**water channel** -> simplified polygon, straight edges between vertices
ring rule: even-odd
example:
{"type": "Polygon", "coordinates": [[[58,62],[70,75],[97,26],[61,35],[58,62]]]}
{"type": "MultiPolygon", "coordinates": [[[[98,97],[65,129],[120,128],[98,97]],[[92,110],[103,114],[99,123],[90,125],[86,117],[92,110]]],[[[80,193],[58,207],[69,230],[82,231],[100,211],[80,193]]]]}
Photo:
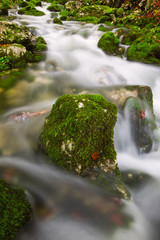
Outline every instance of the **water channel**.
{"type": "MultiPolygon", "coordinates": [[[[71,94],[88,90],[93,91],[116,85],[146,85],[151,87],[153,94],[154,111],[159,129],[160,122],[160,68],[155,66],[138,63],[129,62],[125,59],[106,55],[102,50],[97,47],[97,43],[100,37],[103,33],[99,31],[97,25],[74,22],[66,22],[62,25],[52,24],[54,14],[47,10],[48,3],[43,3],[43,7],[37,7],[37,9],[44,11],[46,15],[39,17],[23,15],[18,15],[16,10],[11,10],[10,15],[16,15],[14,22],[20,25],[25,25],[31,28],[35,34],[43,36],[47,43],[48,48],[45,60],[35,64],[29,64],[26,69],[24,75],[21,80],[17,82],[15,86],[5,92],[5,98],[8,108],[3,115],[0,116],[0,147],[2,154],[0,158],[0,166],[6,168],[12,166],[16,173],[15,183],[22,184],[26,189],[31,201],[38,196],[46,203],[46,214],[39,214],[35,203],[35,218],[31,226],[29,226],[18,236],[17,240],[70,240],[74,239],[79,240],[101,240],[105,239],[114,240],[142,240],[159,239],[160,209],[159,211],[160,193],[160,149],[154,150],[147,154],[141,154],[137,153],[136,149],[129,130],[128,122],[119,116],[115,129],[115,145],[117,153],[118,164],[121,170],[137,170],[149,175],[153,179],[137,189],[130,189],[132,196],[130,201],[124,201],[125,207],[122,214],[128,214],[134,220],[128,228],[119,227],[113,232],[111,231],[112,227],[108,221],[108,228],[105,223],[106,219],[96,213],[94,200],[103,202],[107,204],[111,204],[99,189],[95,189],[87,183],[73,176],[52,168],[43,163],[42,157],[36,154],[37,149],[38,137],[44,122],[46,115],[31,118],[21,122],[17,122],[9,120],[9,115],[19,112],[33,112],[51,108],[56,99],[63,94],[71,94]],[[73,218],[66,209],[77,208],[83,213],[87,211],[85,204],[86,200],[92,203],[91,211],[86,214],[87,221],[81,221],[77,220],[78,217],[73,218]],[[54,204],[63,210],[56,218],[56,212],[49,217],[45,217],[54,211],[54,204]],[[77,193],[79,197],[77,201],[77,193]]],[[[159,130],[155,133],[159,136],[159,130]]]]}

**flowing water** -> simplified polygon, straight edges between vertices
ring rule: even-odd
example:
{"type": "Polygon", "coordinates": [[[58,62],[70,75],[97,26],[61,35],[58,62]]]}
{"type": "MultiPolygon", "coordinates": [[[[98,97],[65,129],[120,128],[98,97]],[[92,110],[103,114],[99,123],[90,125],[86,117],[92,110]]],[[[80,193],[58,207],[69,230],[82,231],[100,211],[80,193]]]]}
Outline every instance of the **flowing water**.
{"type": "Polygon", "coordinates": [[[98,189],[94,188],[82,180],[44,164],[41,156],[36,153],[39,134],[44,123],[45,115],[36,116],[20,122],[9,120],[9,115],[19,112],[31,112],[51,109],[52,105],[59,96],[67,93],[71,94],[88,90],[93,91],[115,85],[147,85],[151,87],[153,94],[154,111],[158,127],[160,123],[160,96],[159,92],[160,84],[160,68],[155,66],[129,62],[120,58],[105,55],[97,46],[97,42],[103,33],[97,30],[97,25],[74,22],[64,22],[64,26],[51,23],[55,14],[46,9],[48,4],[44,2],[43,7],[36,8],[44,11],[45,15],[41,17],[18,15],[14,9],[9,13],[16,16],[14,22],[30,27],[35,34],[43,36],[47,43],[48,48],[45,60],[39,63],[28,65],[24,75],[13,87],[4,93],[5,104],[7,108],[4,114],[0,116],[0,143],[1,155],[0,160],[1,174],[4,178],[4,170],[11,172],[14,176],[12,182],[25,187],[29,198],[33,205],[35,218],[33,219],[32,224],[22,231],[18,237],[18,240],[30,239],[35,240],[70,240],[74,239],[78,240],[129,239],[138,240],[159,239],[159,234],[160,213],[159,209],[160,195],[160,150],[153,151],[148,154],[138,154],[131,136],[128,121],[119,116],[115,129],[115,144],[118,163],[121,171],[128,170],[137,170],[150,176],[150,180],[137,188],[130,189],[132,196],[131,201],[123,201],[123,207],[109,198],[107,194],[98,189]],[[112,212],[120,213],[121,218],[117,223],[113,217],[112,212]],[[131,220],[128,227],[122,225],[122,221],[125,217],[131,220]],[[111,216],[105,215],[104,211],[108,213],[110,208],[111,216]]]}

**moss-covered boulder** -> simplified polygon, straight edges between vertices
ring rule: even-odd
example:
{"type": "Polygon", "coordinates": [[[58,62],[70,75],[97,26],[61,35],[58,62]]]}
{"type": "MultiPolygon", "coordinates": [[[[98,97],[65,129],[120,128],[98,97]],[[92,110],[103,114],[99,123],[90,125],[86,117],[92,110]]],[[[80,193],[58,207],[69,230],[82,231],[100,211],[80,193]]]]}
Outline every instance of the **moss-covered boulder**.
{"type": "Polygon", "coordinates": [[[113,32],[106,32],[106,34],[105,32],[99,40],[98,43],[98,47],[102,49],[106,54],[113,55],[116,53],[116,49],[117,49],[120,42],[118,38],[115,36],[113,32]]]}
{"type": "Polygon", "coordinates": [[[19,9],[18,12],[20,14],[30,15],[37,16],[42,16],[46,14],[42,11],[36,9],[34,4],[30,3],[32,4],[29,4],[26,6],[19,9]]]}
{"type": "Polygon", "coordinates": [[[65,95],[58,98],[45,122],[44,127],[40,136],[40,148],[48,158],[50,162],[55,164],[72,172],[76,172],[78,174],[82,174],[87,167],[91,165],[95,165],[107,169],[117,170],[116,157],[116,152],[114,148],[113,136],[116,119],[117,110],[116,106],[106,100],[100,95],[65,95]]]}
{"type": "Polygon", "coordinates": [[[45,51],[47,48],[46,43],[43,37],[38,37],[32,34],[27,28],[23,26],[19,26],[11,22],[5,21],[0,21],[0,71],[5,70],[12,68],[23,67],[25,66],[27,62],[35,62],[39,61],[44,58],[39,52],[45,51]]]}
{"type": "Polygon", "coordinates": [[[53,23],[61,25],[63,25],[62,21],[58,18],[56,16],[53,20],[53,23]]]}
{"type": "Polygon", "coordinates": [[[0,44],[5,44],[18,43],[24,45],[27,49],[28,50],[34,49],[34,47],[36,47],[38,40],[38,38],[31,33],[27,28],[28,27],[23,26],[19,26],[11,22],[5,21],[0,21],[0,44]]]}
{"type": "Polygon", "coordinates": [[[61,10],[61,6],[58,4],[55,3],[51,4],[51,5],[47,7],[47,10],[56,12],[60,12],[61,10]]]}
{"type": "Polygon", "coordinates": [[[6,45],[2,45],[0,49],[0,57],[6,57],[4,58],[8,59],[10,65],[11,63],[12,67],[16,68],[17,67],[24,67],[26,64],[28,59],[27,57],[27,53],[29,54],[24,46],[20,44],[10,44],[6,45]]]}
{"type": "Polygon", "coordinates": [[[43,51],[47,50],[47,44],[43,37],[40,36],[39,35],[37,44],[34,50],[37,51],[43,51]]]}
{"type": "Polygon", "coordinates": [[[0,239],[3,240],[14,240],[19,230],[30,220],[31,216],[31,206],[30,206],[26,197],[23,190],[20,190],[8,184],[3,180],[0,179],[0,239]]]}

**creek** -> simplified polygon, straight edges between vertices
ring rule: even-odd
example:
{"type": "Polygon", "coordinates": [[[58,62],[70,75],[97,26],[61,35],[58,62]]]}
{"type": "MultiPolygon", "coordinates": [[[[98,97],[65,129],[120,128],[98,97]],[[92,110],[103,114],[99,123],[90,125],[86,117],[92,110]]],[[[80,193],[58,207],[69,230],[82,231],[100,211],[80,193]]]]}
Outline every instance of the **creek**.
{"type": "Polygon", "coordinates": [[[138,154],[131,136],[127,119],[122,119],[119,115],[115,129],[115,146],[117,153],[117,159],[120,170],[134,170],[139,171],[148,175],[150,180],[141,185],[137,188],[129,189],[131,193],[132,197],[130,201],[123,200],[125,206],[121,214],[128,214],[133,220],[128,227],[117,227],[108,222],[108,227],[106,223],[108,219],[96,211],[97,204],[108,204],[109,201],[99,189],[94,188],[84,181],[80,179],[44,164],[42,157],[37,154],[38,137],[43,125],[46,114],[27,119],[26,121],[18,122],[9,120],[9,115],[19,112],[33,112],[51,108],[56,99],[63,94],[71,94],[88,90],[93,91],[115,85],[146,85],[151,87],[153,94],[153,103],[158,129],[156,134],[159,135],[160,115],[160,68],[155,66],[130,62],[120,58],[106,55],[102,50],[97,47],[98,40],[103,33],[98,30],[98,25],[88,24],[77,22],[66,22],[62,25],[53,24],[53,17],[58,13],[52,13],[46,9],[48,4],[43,2],[43,7],[36,8],[45,12],[44,16],[39,17],[23,15],[18,15],[16,10],[11,10],[10,15],[16,16],[14,22],[20,25],[25,25],[30,28],[37,35],[43,36],[47,43],[48,48],[45,60],[35,64],[28,64],[23,77],[10,89],[5,92],[5,104],[8,106],[4,114],[0,116],[0,147],[2,156],[0,157],[1,175],[4,169],[13,168],[15,175],[13,183],[24,186],[35,211],[35,218],[30,226],[23,230],[17,238],[19,240],[70,240],[74,239],[79,240],[83,239],[88,240],[104,239],[115,240],[119,239],[128,240],[140,240],[159,239],[160,210],[159,212],[160,192],[160,152],[159,147],[156,151],[152,150],[149,154],[138,154]],[[81,213],[85,214],[85,220],[79,220],[80,216],[73,217],[72,214],[73,209],[78,209],[81,213]],[[41,214],[38,208],[39,201],[43,202],[44,208],[41,214]],[[90,203],[91,207],[90,211],[87,210],[86,202],[90,203]],[[117,228],[112,232],[113,227],[117,228]],[[60,210],[55,212],[55,208],[60,210]]]}

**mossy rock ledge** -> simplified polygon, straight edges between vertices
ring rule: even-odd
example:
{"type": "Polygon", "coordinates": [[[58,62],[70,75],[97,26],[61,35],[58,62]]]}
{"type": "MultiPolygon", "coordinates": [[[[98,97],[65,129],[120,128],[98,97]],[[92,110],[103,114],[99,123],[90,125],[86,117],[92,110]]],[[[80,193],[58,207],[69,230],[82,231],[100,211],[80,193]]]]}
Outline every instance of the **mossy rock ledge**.
{"type": "Polygon", "coordinates": [[[43,59],[46,55],[41,52],[46,51],[47,47],[45,40],[41,36],[38,37],[32,34],[30,30],[27,27],[23,26],[19,26],[11,22],[5,21],[0,21],[0,71],[6,70],[14,68],[20,68],[25,67],[28,62],[37,62],[43,59]]]}
{"type": "MultiPolygon", "coordinates": [[[[113,176],[113,182],[116,179],[117,184],[114,184],[114,191],[122,193],[120,197],[128,198],[127,190],[124,188],[116,159],[116,152],[114,146],[114,128],[117,118],[117,108],[115,105],[108,101],[100,95],[96,94],[84,94],[80,95],[64,95],[58,98],[55,104],[54,104],[50,113],[45,120],[44,126],[40,135],[39,148],[44,154],[49,162],[67,170],[75,174],[88,178],[94,183],[97,178],[96,185],[105,186],[108,191],[110,187],[107,180],[108,173],[112,173],[109,177],[113,176]],[[102,177],[107,179],[106,181],[101,181],[102,177]],[[114,177],[118,175],[119,181],[114,177]]],[[[114,196],[119,196],[119,194],[114,194],[114,196]]],[[[113,191],[110,189],[112,195],[113,191]]]]}

